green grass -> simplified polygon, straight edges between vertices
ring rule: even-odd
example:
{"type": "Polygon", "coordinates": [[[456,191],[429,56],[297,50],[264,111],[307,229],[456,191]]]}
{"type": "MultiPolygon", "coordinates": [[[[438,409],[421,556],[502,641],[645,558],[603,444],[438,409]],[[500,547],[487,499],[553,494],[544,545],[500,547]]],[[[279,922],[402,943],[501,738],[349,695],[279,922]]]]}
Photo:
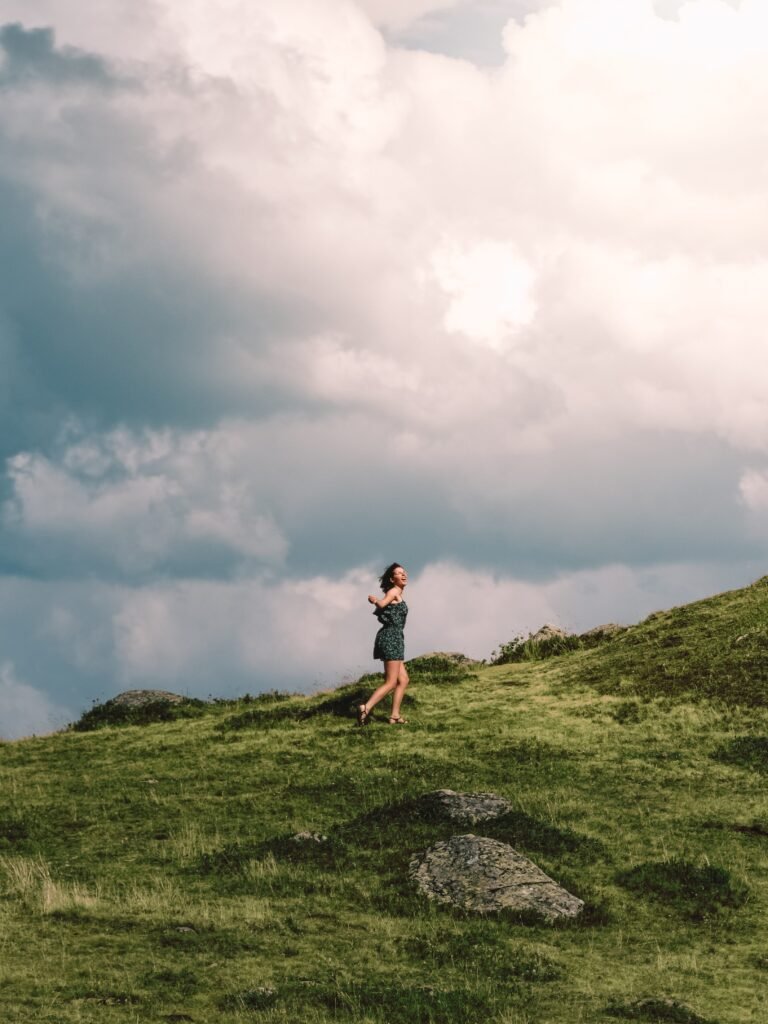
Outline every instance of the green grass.
{"type": "Polygon", "coordinates": [[[768,802],[765,791],[768,669],[758,655],[768,590],[762,581],[750,588],[656,615],[589,650],[580,648],[540,660],[468,668],[431,660],[413,666],[407,728],[388,728],[383,711],[366,730],[353,726],[353,703],[379,680],[371,677],[310,699],[276,693],[149,715],[142,723],[90,719],[93,728],[0,745],[0,1018],[4,1024],[183,1021],[397,1024],[607,1024],[618,1019],[753,1024],[768,1020],[768,965],[764,924],[768,907],[768,802]],[[431,904],[415,894],[407,876],[410,858],[437,840],[466,830],[510,842],[587,903],[581,919],[555,926],[519,916],[475,917],[431,904]],[[419,797],[434,788],[498,792],[513,806],[503,818],[469,828],[452,824],[419,797]],[[328,836],[325,843],[295,843],[290,835],[304,829],[328,836]]]}
{"type": "Polygon", "coordinates": [[[734,705],[766,708],[768,701],[768,576],[749,587],[655,614],[604,643],[591,654],[579,654],[574,660],[573,681],[588,683],[603,693],[657,697],[663,695],[676,698],[708,699],[734,705]]]}
{"type": "Polygon", "coordinates": [[[187,698],[183,702],[175,703],[161,699],[152,701],[136,706],[129,706],[109,703],[95,703],[72,727],[75,731],[86,732],[109,726],[128,725],[144,725],[160,722],[167,722],[185,718],[198,717],[205,712],[206,702],[197,699],[187,698]]]}

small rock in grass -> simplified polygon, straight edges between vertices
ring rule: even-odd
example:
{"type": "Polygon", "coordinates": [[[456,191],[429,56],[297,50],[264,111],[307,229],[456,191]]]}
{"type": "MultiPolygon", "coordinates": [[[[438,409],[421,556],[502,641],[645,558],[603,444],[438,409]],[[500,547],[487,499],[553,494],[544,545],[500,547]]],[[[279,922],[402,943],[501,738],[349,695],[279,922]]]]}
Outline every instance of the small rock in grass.
{"type": "Polygon", "coordinates": [[[507,844],[489,838],[466,834],[436,843],[421,858],[415,857],[410,864],[410,875],[423,895],[433,900],[483,914],[504,910],[533,911],[550,920],[577,917],[584,907],[583,901],[567,892],[532,862],[507,844]]]}
{"type": "Polygon", "coordinates": [[[290,836],[291,840],[297,843],[307,843],[312,842],[320,844],[327,842],[328,838],[327,836],[316,832],[308,831],[302,831],[290,836]]]}
{"type": "Polygon", "coordinates": [[[606,639],[619,633],[626,631],[627,627],[621,625],[616,623],[605,623],[593,627],[580,635],[582,639],[593,639],[597,640],[606,639]]]}
{"type": "Polygon", "coordinates": [[[420,798],[423,805],[437,809],[441,815],[453,821],[472,825],[499,817],[512,809],[510,804],[504,798],[492,793],[459,793],[447,788],[425,794],[420,798]]]}

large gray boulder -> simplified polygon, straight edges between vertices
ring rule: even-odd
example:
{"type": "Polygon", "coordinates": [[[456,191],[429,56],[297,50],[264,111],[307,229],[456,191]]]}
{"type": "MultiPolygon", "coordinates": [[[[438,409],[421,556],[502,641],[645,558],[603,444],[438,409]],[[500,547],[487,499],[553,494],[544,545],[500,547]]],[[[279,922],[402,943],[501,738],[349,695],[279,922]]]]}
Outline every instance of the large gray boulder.
{"type": "Polygon", "coordinates": [[[479,822],[495,819],[510,811],[512,807],[508,801],[494,793],[459,793],[447,788],[424,794],[420,799],[421,804],[441,817],[463,824],[475,825],[479,822]]]}
{"type": "Polygon", "coordinates": [[[483,914],[491,913],[506,909],[514,911],[534,911],[550,920],[576,917],[583,910],[584,902],[562,888],[531,861],[507,844],[488,838],[467,834],[452,837],[429,848],[422,857],[411,860],[409,873],[422,895],[439,902],[483,914]]]}

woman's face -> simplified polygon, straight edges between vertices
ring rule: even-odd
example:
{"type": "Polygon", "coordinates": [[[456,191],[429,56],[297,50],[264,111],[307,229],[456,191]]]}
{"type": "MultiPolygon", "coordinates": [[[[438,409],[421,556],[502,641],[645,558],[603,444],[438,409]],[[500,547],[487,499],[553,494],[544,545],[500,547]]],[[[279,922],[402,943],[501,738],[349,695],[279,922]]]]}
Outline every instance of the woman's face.
{"type": "Polygon", "coordinates": [[[402,567],[397,567],[392,573],[392,580],[395,585],[404,588],[407,584],[408,578],[406,570],[402,567]]]}

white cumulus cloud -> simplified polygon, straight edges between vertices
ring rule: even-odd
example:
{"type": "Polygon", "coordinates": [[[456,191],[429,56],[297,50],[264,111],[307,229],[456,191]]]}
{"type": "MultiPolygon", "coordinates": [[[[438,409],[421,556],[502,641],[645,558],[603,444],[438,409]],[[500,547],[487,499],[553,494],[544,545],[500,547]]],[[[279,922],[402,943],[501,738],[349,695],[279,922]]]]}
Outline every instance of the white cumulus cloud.
{"type": "Polygon", "coordinates": [[[9,477],[14,492],[3,508],[6,526],[20,537],[48,546],[48,558],[55,560],[57,547],[76,548],[81,558],[90,555],[125,572],[141,572],[165,565],[171,560],[194,556],[197,549],[214,546],[246,562],[278,564],[286,553],[287,541],[270,514],[260,509],[258,481],[240,481],[226,470],[237,453],[237,438],[220,434],[183,435],[148,433],[135,438],[120,429],[108,435],[68,446],[58,464],[41,455],[22,453],[9,460],[9,477]]]}
{"type": "MultiPolygon", "coordinates": [[[[763,0],[485,2],[478,4],[497,32],[499,66],[450,55],[449,40],[473,13],[468,3],[290,0],[277,4],[239,0],[102,0],[87,9],[62,0],[0,0],[0,260],[0,445],[4,530],[0,558],[12,592],[31,602],[30,580],[48,587],[39,639],[51,670],[66,653],[70,686],[149,678],[244,681],[252,673],[279,676],[282,658],[310,676],[335,636],[356,666],[366,656],[353,621],[359,568],[397,557],[409,563],[427,598],[411,634],[427,646],[483,648],[503,640],[493,601],[500,597],[532,629],[539,617],[632,618],[649,594],[676,599],[759,567],[767,552],[755,522],[765,502],[762,462],[768,446],[768,384],[763,331],[768,318],[768,211],[765,200],[768,21],[763,0]],[[483,610],[470,628],[443,598],[452,581],[483,610]],[[72,608],[51,595],[78,592],[72,608]]],[[[40,688],[42,671],[15,639],[12,659],[21,678],[40,688]]],[[[20,616],[11,598],[0,605],[0,635],[14,639],[20,616]]]]}
{"type": "Polygon", "coordinates": [[[6,661],[0,665],[0,738],[8,740],[30,735],[48,733],[70,721],[72,717],[69,711],[57,704],[44,693],[21,680],[17,677],[13,663],[6,661]]]}

